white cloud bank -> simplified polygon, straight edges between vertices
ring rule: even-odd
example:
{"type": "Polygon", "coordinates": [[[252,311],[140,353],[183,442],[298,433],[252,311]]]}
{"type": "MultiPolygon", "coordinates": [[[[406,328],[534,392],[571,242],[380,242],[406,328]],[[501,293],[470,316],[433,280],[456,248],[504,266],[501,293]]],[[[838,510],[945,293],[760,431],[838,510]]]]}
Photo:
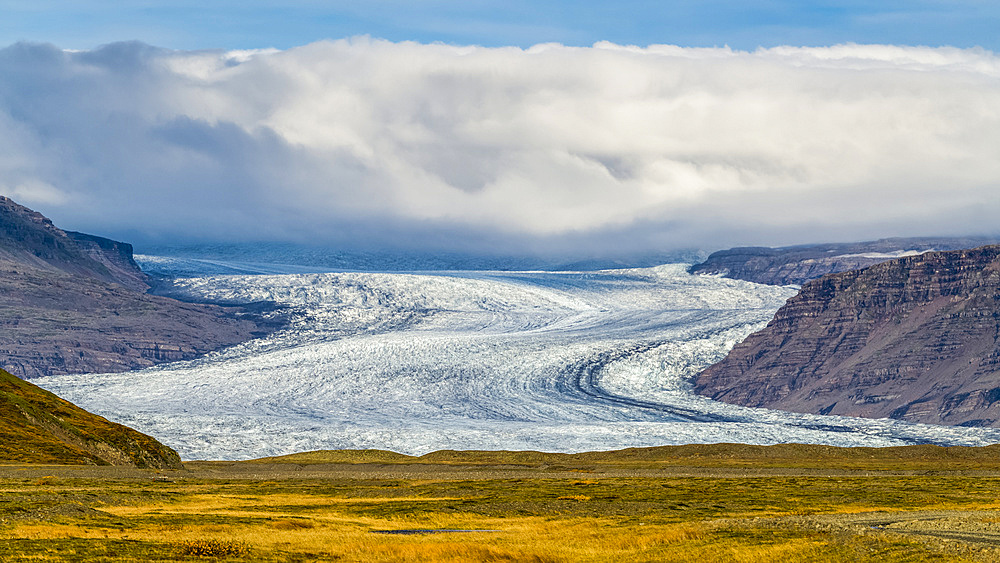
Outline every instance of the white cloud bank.
{"type": "Polygon", "coordinates": [[[281,52],[176,52],[128,42],[85,52],[65,52],[46,45],[18,44],[0,51],[0,191],[38,208],[62,224],[93,232],[169,238],[311,240],[387,244],[399,243],[563,246],[596,244],[632,250],[857,239],[893,235],[997,233],[1000,213],[1000,58],[987,50],[849,45],[820,48],[785,47],[749,52],[657,46],[640,48],[601,43],[587,49],[544,44],[526,50],[397,43],[360,39],[317,43],[281,52]]]}

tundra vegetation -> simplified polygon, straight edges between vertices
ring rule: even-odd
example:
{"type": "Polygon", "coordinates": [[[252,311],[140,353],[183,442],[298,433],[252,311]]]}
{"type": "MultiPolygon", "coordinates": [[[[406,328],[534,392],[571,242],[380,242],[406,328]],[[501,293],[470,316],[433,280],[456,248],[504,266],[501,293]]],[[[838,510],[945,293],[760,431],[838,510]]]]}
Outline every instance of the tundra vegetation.
{"type": "Polygon", "coordinates": [[[0,462],[10,462],[112,465],[131,465],[150,468],[180,468],[181,460],[176,452],[151,437],[83,410],[51,393],[0,369],[0,462]]]}
{"type": "Polygon", "coordinates": [[[373,450],[318,452],[244,462],[188,462],[176,470],[24,464],[0,465],[0,560],[63,561],[539,561],[996,561],[1000,552],[1000,447],[956,448],[921,446],[881,449],[791,445],[755,446],[725,444],[637,449],[585,454],[543,454],[535,452],[435,452],[418,458],[373,450]]]}

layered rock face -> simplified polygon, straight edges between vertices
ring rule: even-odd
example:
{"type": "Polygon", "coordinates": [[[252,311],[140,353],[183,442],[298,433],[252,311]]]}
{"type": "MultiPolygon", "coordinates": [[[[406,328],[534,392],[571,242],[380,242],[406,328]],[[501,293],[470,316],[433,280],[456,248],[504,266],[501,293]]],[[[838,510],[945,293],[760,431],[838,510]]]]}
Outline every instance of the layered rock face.
{"type": "Polygon", "coordinates": [[[74,241],[81,252],[106,268],[111,281],[132,289],[143,291],[149,289],[149,278],[138,266],[134,261],[132,244],[126,243],[78,232],[64,231],[68,238],[74,241]]]}
{"type": "Polygon", "coordinates": [[[133,260],[131,245],[92,235],[62,230],[54,226],[48,218],[5,197],[0,196],[0,260],[24,265],[47,271],[59,272],[121,285],[139,291],[144,291],[149,288],[146,277],[133,260]]]}
{"type": "Polygon", "coordinates": [[[1000,246],[988,246],[970,250],[928,253],[885,262],[864,269],[830,275],[808,283],[778,311],[768,326],[736,346],[724,360],[697,375],[694,391],[725,402],[793,411],[881,418],[886,417],[926,423],[979,426],[1000,426],[1000,246]]]}
{"type": "Polygon", "coordinates": [[[0,369],[0,461],[28,463],[119,465],[153,468],[181,468],[181,460],[175,451],[146,435],[88,412],[0,369]]]}
{"type": "Polygon", "coordinates": [[[690,268],[691,273],[716,275],[773,285],[799,285],[828,274],[863,268],[902,256],[919,254],[925,252],[964,249],[999,243],[1000,240],[989,238],[893,238],[854,243],[832,243],[775,248],[765,247],[738,247],[713,253],[705,261],[690,268]]]}
{"type": "Polygon", "coordinates": [[[86,234],[62,231],[40,214],[0,196],[0,367],[22,378],[71,373],[114,372],[141,368],[162,362],[183,360],[261,335],[268,329],[241,308],[184,303],[168,298],[146,294],[148,280],[132,259],[132,248],[128,244],[86,234]]]}

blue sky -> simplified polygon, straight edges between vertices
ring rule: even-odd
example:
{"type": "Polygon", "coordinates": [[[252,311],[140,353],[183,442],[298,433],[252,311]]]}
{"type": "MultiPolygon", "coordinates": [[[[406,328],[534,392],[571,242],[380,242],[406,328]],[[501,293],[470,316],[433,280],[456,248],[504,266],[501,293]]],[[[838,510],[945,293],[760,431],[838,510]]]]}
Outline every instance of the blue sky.
{"type": "Polygon", "coordinates": [[[1000,2],[981,0],[933,1],[813,1],[775,0],[751,2],[735,0],[669,1],[629,0],[564,0],[545,2],[522,0],[369,0],[362,2],[307,0],[272,1],[226,0],[120,1],[104,0],[0,0],[0,46],[23,40],[52,43],[64,48],[85,49],[116,41],[135,40],[173,49],[240,49],[273,47],[284,49],[320,40],[364,35],[391,40],[522,47],[548,42],[585,46],[604,40],[622,44],[671,44],[685,46],[728,46],[744,50],[779,45],[820,46],[850,42],[886,44],[1000,48],[1000,2]]]}
{"type": "Polygon", "coordinates": [[[1000,3],[980,1],[700,2],[468,0],[334,2],[217,0],[72,1],[0,0],[0,193],[41,212],[65,228],[136,242],[229,241],[256,240],[513,252],[634,252],[873,239],[888,236],[999,235],[1000,147],[1000,3]]]}

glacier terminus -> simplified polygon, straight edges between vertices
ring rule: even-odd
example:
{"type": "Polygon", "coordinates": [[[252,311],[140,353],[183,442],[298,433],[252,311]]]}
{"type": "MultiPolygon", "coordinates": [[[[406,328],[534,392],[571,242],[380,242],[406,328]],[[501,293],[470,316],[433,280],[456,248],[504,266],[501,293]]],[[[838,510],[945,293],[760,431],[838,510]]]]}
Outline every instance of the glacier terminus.
{"type": "MultiPolygon", "coordinates": [[[[268,300],[288,308],[292,321],[283,331],[195,359],[127,373],[56,376],[39,379],[38,384],[91,411],[154,436],[177,450],[184,459],[244,459],[321,449],[376,448],[416,455],[439,449],[535,450],[572,452],[674,444],[732,442],[763,444],[790,442],[875,446],[933,443],[945,445],[983,445],[1000,441],[1000,429],[931,426],[894,421],[811,415],[727,405],[691,393],[689,381],[699,370],[721,359],[736,343],[765,324],[795,289],[687,273],[685,263],[648,268],[578,272],[451,271],[399,273],[301,272],[302,268],[267,268],[264,273],[218,274],[220,263],[200,274],[190,262],[177,267],[190,277],[172,279],[170,292],[191,299],[249,303],[268,300]]],[[[166,257],[136,256],[141,265],[164,271],[176,264],[166,257]]]]}

